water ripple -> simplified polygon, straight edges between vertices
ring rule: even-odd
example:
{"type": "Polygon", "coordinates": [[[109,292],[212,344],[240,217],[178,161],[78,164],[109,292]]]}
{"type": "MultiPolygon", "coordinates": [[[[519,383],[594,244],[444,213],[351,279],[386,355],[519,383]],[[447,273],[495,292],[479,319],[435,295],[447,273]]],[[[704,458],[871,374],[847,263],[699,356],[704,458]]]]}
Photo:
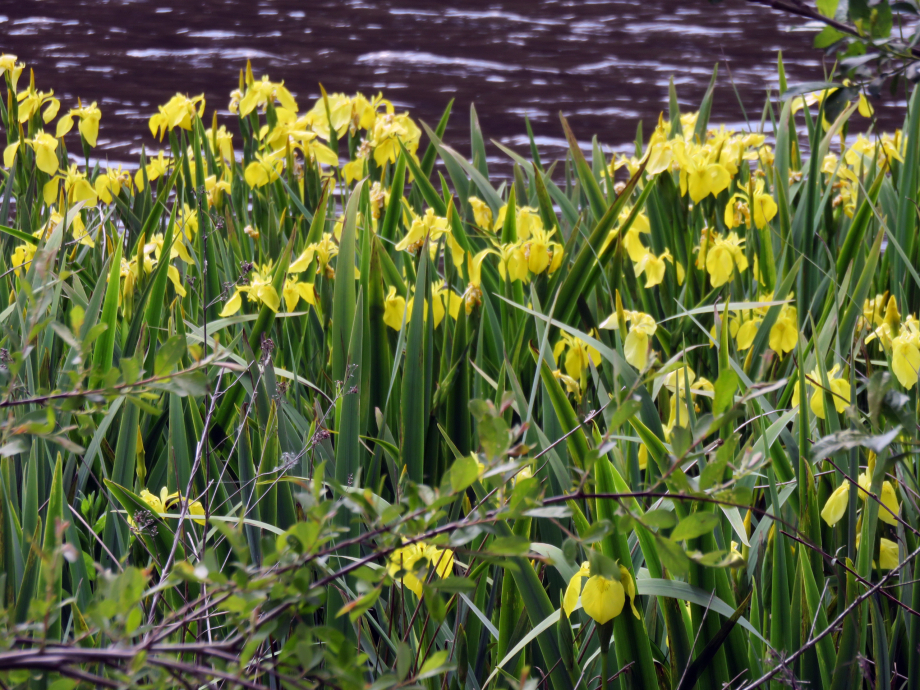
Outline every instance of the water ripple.
{"type": "MultiPolygon", "coordinates": [[[[729,61],[732,78],[749,115],[759,113],[768,89],[776,90],[776,50],[781,49],[791,83],[823,79],[822,55],[811,48],[812,33],[797,31],[801,24],[762,8],[741,4],[708,7],[703,0],[494,0],[346,0],[185,0],[46,0],[3,3],[4,51],[15,54],[35,69],[38,88],[54,90],[68,109],[79,99],[100,102],[103,112],[97,157],[117,160],[141,149],[156,150],[163,145],[151,138],[144,121],[176,92],[207,95],[208,115],[215,107],[223,121],[235,129],[226,108],[240,69],[251,59],[254,73],[283,81],[305,109],[319,96],[318,83],[335,92],[382,92],[429,125],[437,122],[450,98],[456,99],[446,140],[461,151],[469,151],[466,111],[474,102],[486,137],[526,151],[523,117],[530,117],[539,148],[552,158],[565,149],[557,115],[562,110],[584,142],[595,132],[606,151],[628,150],[639,120],[647,133],[668,104],[668,81],[673,74],[682,108],[694,108],[707,88],[714,63],[729,61]]],[[[741,130],[747,126],[726,69],[720,67],[714,121],[741,130]]],[[[875,104],[882,128],[899,127],[904,106],[891,99],[875,104]]],[[[489,145],[489,156],[504,157],[489,145]]]]}

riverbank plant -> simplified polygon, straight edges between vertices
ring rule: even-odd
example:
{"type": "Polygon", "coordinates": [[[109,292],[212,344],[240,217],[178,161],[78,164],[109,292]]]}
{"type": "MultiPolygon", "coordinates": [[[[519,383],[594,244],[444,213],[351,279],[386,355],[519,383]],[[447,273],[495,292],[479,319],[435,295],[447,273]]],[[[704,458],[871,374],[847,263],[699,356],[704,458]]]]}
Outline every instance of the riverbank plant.
{"type": "Polygon", "coordinates": [[[145,148],[135,164],[106,165],[95,146],[111,115],[94,103],[60,103],[15,56],[3,55],[5,149],[0,200],[0,675],[3,687],[492,688],[856,688],[920,688],[920,553],[916,448],[920,351],[917,201],[920,190],[920,90],[910,94],[903,130],[888,134],[847,132],[873,117],[869,100],[840,82],[788,89],[779,64],[781,90],[743,132],[713,125],[715,79],[695,112],[680,112],[673,84],[668,112],[636,135],[634,152],[611,155],[597,139],[581,141],[561,117],[569,149],[560,161],[546,161],[535,144],[517,151],[486,139],[473,108],[462,126],[449,103],[439,123],[421,123],[379,95],[325,93],[310,101],[246,66],[222,116],[201,96],[178,94],[149,115],[156,148],[145,148]],[[498,178],[486,150],[510,161],[498,178]]]}

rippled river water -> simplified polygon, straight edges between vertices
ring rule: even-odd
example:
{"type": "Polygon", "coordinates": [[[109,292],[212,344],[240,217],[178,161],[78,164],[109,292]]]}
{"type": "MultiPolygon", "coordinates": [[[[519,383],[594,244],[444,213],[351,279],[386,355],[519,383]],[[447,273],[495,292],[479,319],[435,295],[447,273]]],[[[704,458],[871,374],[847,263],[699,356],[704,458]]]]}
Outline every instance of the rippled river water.
{"type": "MultiPolygon", "coordinates": [[[[229,92],[236,87],[238,70],[251,58],[254,71],[285,82],[306,108],[318,94],[318,82],[331,91],[379,92],[433,126],[450,98],[457,99],[449,140],[464,147],[469,104],[475,102],[486,137],[516,146],[525,144],[523,115],[529,115],[541,147],[552,154],[562,142],[557,113],[563,110],[581,138],[594,133],[610,148],[624,148],[633,138],[639,119],[648,131],[667,104],[668,79],[673,74],[683,106],[695,107],[705,90],[715,62],[721,63],[713,121],[741,129],[745,121],[731,79],[756,125],[768,87],[776,88],[776,51],[782,49],[790,83],[823,79],[822,55],[810,47],[813,33],[791,32],[797,21],[736,0],[713,7],[705,0],[470,0],[366,2],[359,0],[231,0],[200,2],[185,0],[25,0],[0,4],[1,48],[34,66],[41,89],[52,88],[69,108],[78,98],[98,102],[103,112],[98,152],[111,160],[131,161],[142,145],[156,146],[145,125],[149,116],[174,93],[206,94],[208,106],[226,114],[229,92]]],[[[903,112],[891,99],[877,106],[884,127],[897,127],[903,112]]]]}

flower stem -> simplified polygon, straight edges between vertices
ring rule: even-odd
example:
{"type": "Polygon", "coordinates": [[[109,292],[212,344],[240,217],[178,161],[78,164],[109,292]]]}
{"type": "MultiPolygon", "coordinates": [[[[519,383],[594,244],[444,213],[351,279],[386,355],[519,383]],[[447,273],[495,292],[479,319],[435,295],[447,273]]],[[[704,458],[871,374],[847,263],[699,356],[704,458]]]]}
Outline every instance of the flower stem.
{"type": "Polygon", "coordinates": [[[610,649],[610,643],[613,625],[612,621],[608,621],[597,625],[598,638],[600,647],[601,659],[602,664],[601,671],[601,690],[607,690],[608,664],[608,657],[610,649]]]}
{"type": "Polygon", "coordinates": [[[601,655],[601,690],[607,690],[608,686],[608,661],[609,651],[603,651],[601,655]]]}

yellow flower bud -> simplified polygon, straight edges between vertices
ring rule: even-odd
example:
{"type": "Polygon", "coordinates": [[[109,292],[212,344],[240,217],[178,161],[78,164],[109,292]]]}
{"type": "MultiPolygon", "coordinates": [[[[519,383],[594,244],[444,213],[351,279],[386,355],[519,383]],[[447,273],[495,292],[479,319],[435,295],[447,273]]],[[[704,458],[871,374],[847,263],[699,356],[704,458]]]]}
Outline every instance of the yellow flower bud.
{"type": "Polygon", "coordinates": [[[821,516],[829,526],[833,526],[844,516],[848,503],[849,483],[845,481],[830,496],[821,512],[821,516]]]}

